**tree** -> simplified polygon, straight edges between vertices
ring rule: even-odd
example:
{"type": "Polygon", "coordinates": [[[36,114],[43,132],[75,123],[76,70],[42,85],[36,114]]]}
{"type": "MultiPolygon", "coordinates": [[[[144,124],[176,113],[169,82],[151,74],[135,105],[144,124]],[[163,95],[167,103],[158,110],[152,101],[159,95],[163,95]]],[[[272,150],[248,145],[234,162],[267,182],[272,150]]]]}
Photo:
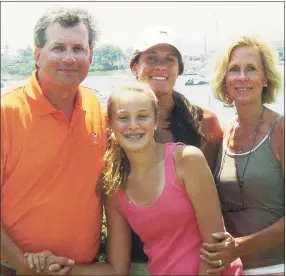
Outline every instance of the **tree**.
{"type": "Polygon", "coordinates": [[[27,47],[27,48],[18,50],[17,55],[8,62],[3,69],[3,72],[7,72],[8,74],[15,75],[15,74],[25,76],[31,75],[35,67],[34,64],[34,60],[33,51],[31,47],[27,47]]]}
{"type": "MultiPolygon", "coordinates": [[[[104,45],[94,50],[94,55],[93,62],[90,67],[90,72],[99,71],[106,71],[122,69],[126,69],[127,60],[126,56],[121,49],[117,46],[109,44],[108,45],[104,45]]],[[[32,73],[35,68],[34,59],[33,49],[30,47],[26,47],[26,48],[18,50],[17,55],[6,62],[1,68],[2,73],[7,73],[13,75],[17,75],[28,76],[32,73]]]]}
{"type": "Polygon", "coordinates": [[[110,44],[106,44],[108,45],[103,45],[98,48],[94,50],[93,63],[92,61],[91,72],[95,67],[95,70],[102,71],[112,70],[125,69],[126,67],[126,57],[122,50],[117,46],[115,46],[110,44]]]}

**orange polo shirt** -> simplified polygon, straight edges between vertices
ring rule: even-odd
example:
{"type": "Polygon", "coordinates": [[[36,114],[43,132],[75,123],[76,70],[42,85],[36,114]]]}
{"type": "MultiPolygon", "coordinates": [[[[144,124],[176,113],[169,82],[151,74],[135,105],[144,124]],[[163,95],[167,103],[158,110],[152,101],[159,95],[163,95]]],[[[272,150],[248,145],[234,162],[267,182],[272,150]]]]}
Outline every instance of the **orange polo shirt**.
{"type": "Polygon", "coordinates": [[[10,237],[23,252],[38,252],[44,250],[49,250],[56,255],[73,259],[78,263],[90,263],[96,256],[99,250],[102,212],[102,208],[100,200],[96,193],[97,180],[101,172],[103,155],[106,147],[105,130],[105,118],[99,101],[95,93],[91,89],[80,86],[77,94],[75,107],[70,121],[63,112],[55,109],[43,94],[37,80],[35,71],[27,83],[11,90],[1,97],[1,216],[2,222],[10,237]]]}

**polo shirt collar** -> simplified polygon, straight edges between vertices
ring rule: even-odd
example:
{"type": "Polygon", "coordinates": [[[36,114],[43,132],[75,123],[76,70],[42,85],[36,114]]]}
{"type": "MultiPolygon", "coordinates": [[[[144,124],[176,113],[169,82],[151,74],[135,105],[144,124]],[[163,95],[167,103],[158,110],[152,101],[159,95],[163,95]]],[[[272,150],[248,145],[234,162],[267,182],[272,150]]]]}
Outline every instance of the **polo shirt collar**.
{"type": "MultiPolygon", "coordinates": [[[[33,109],[36,113],[40,115],[44,115],[55,112],[59,112],[59,110],[54,107],[45,95],[44,95],[42,90],[37,79],[37,70],[36,70],[31,74],[33,75],[29,78],[28,83],[27,94],[30,102],[33,107],[33,109]]],[[[76,99],[74,109],[83,109],[82,106],[82,93],[80,88],[79,88],[77,93],[76,94],[76,99]]]]}

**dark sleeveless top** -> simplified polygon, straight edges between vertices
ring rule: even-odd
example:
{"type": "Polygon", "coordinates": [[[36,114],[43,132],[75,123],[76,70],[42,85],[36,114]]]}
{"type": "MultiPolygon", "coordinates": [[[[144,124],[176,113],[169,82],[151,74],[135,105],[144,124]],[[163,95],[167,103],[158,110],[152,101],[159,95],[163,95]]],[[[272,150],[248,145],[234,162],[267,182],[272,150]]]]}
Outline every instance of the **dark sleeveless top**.
{"type": "MultiPolygon", "coordinates": [[[[203,119],[203,110],[199,107],[191,104],[186,97],[179,93],[173,90],[173,99],[175,104],[170,114],[169,120],[170,124],[170,129],[174,138],[174,142],[181,142],[185,144],[199,147],[202,138],[200,130],[201,123],[203,119]]],[[[148,262],[148,258],[145,254],[143,250],[143,244],[142,242],[136,233],[132,230],[132,241],[131,262],[148,262]]]]}

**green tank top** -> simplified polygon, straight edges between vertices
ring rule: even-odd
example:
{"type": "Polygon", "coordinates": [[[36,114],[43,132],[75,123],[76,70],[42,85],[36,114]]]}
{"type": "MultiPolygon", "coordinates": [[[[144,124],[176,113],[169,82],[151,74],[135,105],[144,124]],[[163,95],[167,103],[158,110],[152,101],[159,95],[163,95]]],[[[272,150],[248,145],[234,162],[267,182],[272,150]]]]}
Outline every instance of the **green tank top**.
{"type": "MultiPolygon", "coordinates": [[[[271,149],[270,144],[271,135],[278,121],[283,116],[279,116],[274,123],[268,135],[252,150],[245,173],[243,187],[239,187],[238,177],[241,179],[249,153],[234,154],[226,150],[227,142],[225,137],[218,155],[216,172],[220,171],[220,178],[216,180],[221,202],[237,210],[242,206],[242,195],[246,208],[237,212],[223,212],[226,229],[235,237],[245,236],[261,230],[271,225],[284,216],[285,211],[284,184],[284,178],[281,169],[280,163],[274,156],[271,149]],[[222,157],[226,151],[225,158],[222,157]]],[[[254,268],[284,263],[285,259],[284,243],[280,245],[259,253],[246,256],[242,258],[244,268],[254,268]]]]}

